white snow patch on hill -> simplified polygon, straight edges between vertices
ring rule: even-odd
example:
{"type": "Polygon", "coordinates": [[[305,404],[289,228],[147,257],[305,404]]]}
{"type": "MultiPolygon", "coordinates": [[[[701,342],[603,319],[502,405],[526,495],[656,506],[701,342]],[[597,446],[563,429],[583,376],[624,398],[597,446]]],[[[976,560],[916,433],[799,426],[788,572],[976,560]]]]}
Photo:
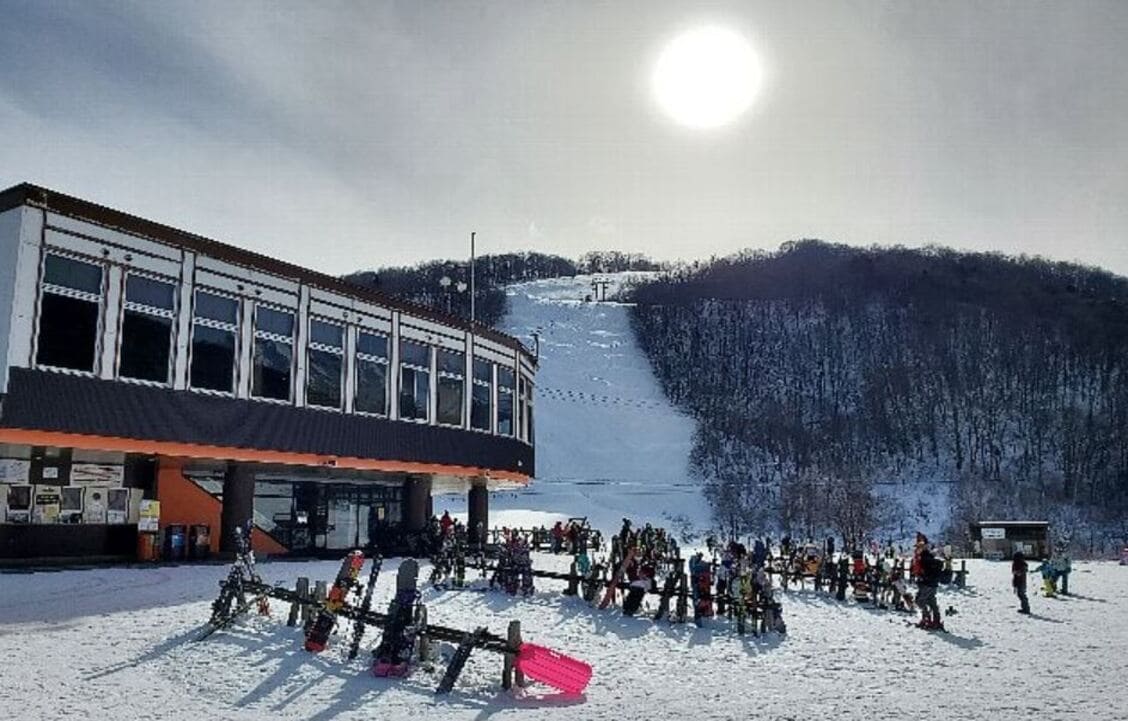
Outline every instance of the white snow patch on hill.
{"type": "MultiPolygon", "coordinates": [[[[665,397],[643,351],[637,346],[629,321],[629,307],[615,302],[584,302],[584,296],[592,293],[592,275],[536,281],[509,289],[510,310],[502,328],[533,347],[533,334],[539,334],[540,365],[536,379],[536,477],[524,491],[491,495],[491,525],[529,526],[575,515],[589,517],[595,527],[615,531],[624,517],[666,525],[666,514],[684,515],[698,527],[708,526],[710,515],[697,479],[691,477],[688,462],[695,422],[674,408],[665,397]]],[[[465,497],[436,497],[435,509],[465,515],[465,497]]],[[[639,273],[598,276],[610,281],[608,298],[639,273]]]]}

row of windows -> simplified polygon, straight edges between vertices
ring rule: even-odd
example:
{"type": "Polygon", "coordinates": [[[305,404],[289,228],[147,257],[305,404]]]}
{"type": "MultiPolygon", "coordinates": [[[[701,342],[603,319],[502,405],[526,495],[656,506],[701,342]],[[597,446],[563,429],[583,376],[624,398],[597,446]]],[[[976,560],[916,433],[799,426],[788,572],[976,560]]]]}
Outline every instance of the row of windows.
{"type": "MultiPolygon", "coordinates": [[[[474,357],[469,385],[470,415],[466,424],[466,354],[404,339],[399,343],[399,418],[414,421],[436,423],[490,432],[494,417],[494,363],[474,357]],[[432,372],[436,375],[432,402],[432,372]]],[[[104,278],[104,266],[49,252],[45,257],[36,352],[36,365],[93,373],[100,348],[104,278]]],[[[390,348],[387,336],[357,328],[351,366],[346,361],[346,327],[339,323],[311,317],[306,351],[306,405],[343,410],[349,372],[353,373],[353,408],[356,412],[386,416],[390,414],[390,348]]],[[[119,378],[171,385],[175,331],[177,286],[172,282],[130,272],[126,277],[116,370],[119,378]]],[[[192,297],[188,384],[192,389],[234,395],[238,381],[241,304],[237,298],[198,288],[192,297]]],[[[251,395],[255,398],[286,402],[294,402],[296,313],[258,303],[252,312],[251,395]]],[[[496,433],[514,436],[520,423],[532,439],[531,387],[522,377],[518,399],[513,368],[496,366],[496,433]]]]}

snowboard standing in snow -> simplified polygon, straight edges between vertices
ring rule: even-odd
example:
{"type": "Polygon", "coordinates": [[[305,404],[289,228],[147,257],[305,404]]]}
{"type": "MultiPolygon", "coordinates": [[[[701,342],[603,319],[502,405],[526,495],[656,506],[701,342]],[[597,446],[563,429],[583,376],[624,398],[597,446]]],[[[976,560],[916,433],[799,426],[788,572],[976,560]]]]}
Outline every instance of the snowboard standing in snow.
{"type": "Polygon", "coordinates": [[[664,582],[661,593],[658,610],[655,616],[656,621],[666,620],[669,616],[670,612],[670,602],[671,598],[676,592],[679,574],[670,571],[664,582]]]}
{"type": "Polygon", "coordinates": [[[336,624],[338,611],[344,606],[348,595],[355,585],[364,562],[363,552],[358,550],[350,552],[343,562],[332,587],[329,591],[325,603],[307,632],[304,646],[306,650],[315,653],[323,651],[328,644],[328,639],[336,624]]]}
{"type": "Polygon", "coordinates": [[[608,607],[612,602],[619,585],[622,581],[626,568],[633,560],[635,555],[635,547],[628,550],[624,559],[617,567],[607,587],[607,589],[599,605],[600,610],[608,607]]]}
{"type": "Polygon", "coordinates": [[[387,621],[381,641],[373,651],[373,671],[376,676],[402,675],[406,674],[414,646],[416,631],[414,627],[416,603],[419,597],[418,586],[418,563],[412,559],[404,559],[397,573],[396,594],[388,607],[387,621]]]}
{"type": "Polygon", "coordinates": [[[371,608],[372,595],[382,566],[382,557],[377,553],[373,558],[368,581],[359,610],[359,615],[353,626],[353,637],[349,649],[348,656],[350,660],[356,658],[365,630],[365,618],[371,608]]]}

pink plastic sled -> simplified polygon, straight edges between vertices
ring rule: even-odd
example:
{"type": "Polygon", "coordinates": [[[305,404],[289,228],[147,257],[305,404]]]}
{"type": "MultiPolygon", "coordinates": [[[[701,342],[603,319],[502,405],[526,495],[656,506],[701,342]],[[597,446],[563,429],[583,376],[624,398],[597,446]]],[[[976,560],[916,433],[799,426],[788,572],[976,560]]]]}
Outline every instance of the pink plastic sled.
{"type": "Polygon", "coordinates": [[[581,694],[586,687],[592,675],[592,667],[583,661],[566,656],[554,650],[528,643],[523,643],[520,648],[515,661],[516,668],[530,678],[569,694],[581,694]]]}

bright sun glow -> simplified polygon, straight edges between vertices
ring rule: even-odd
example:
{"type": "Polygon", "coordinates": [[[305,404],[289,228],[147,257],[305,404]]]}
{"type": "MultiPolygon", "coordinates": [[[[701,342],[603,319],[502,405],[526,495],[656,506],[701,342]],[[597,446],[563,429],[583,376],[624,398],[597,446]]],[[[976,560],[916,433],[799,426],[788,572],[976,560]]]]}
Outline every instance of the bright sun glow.
{"type": "Polygon", "coordinates": [[[654,69],[652,80],[653,91],[661,107],[677,122],[694,128],[712,128],[731,122],[746,110],[756,97],[762,83],[762,69],[758,58],[749,43],[735,32],[721,27],[704,27],[680,34],[664,48],[654,69]]]}

